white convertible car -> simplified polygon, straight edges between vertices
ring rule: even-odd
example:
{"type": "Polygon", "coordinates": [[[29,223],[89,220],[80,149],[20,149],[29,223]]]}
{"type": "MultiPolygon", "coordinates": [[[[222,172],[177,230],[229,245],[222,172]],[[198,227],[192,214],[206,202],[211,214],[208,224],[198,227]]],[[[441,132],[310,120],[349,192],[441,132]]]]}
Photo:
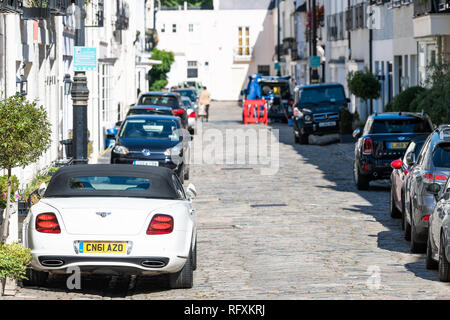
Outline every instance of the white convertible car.
{"type": "Polygon", "coordinates": [[[193,272],[196,268],[196,230],[195,213],[191,200],[196,194],[195,188],[192,184],[185,190],[177,177],[170,169],[159,167],[138,166],[119,164],[109,165],[75,165],[59,169],[52,178],[47,188],[38,192],[42,195],[41,200],[31,208],[23,227],[24,245],[31,249],[32,259],[28,283],[36,285],[44,285],[49,273],[65,273],[68,267],[78,266],[83,274],[112,274],[153,275],[168,274],[170,288],[191,288],[193,284],[193,272]]]}

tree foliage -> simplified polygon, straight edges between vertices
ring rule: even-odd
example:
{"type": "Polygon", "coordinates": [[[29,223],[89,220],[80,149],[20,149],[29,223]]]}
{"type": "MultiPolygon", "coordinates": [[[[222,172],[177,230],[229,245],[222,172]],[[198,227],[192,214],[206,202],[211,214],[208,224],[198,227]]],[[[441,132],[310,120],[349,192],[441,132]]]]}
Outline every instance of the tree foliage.
{"type": "Polygon", "coordinates": [[[415,86],[408,88],[397,95],[392,101],[392,103],[385,105],[385,112],[398,112],[402,111],[409,112],[416,112],[416,110],[411,104],[414,99],[420,94],[426,90],[425,88],[418,86],[415,86]]]}
{"type": "Polygon", "coordinates": [[[419,112],[423,110],[429,115],[434,124],[438,125],[446,123],[450,123],[450,59],[441,63],[433,63],[428,68],[428,72],[429,76],[426,82],[427,89],[423,90],[411,103],[411,108],[419,112]]]}
{"type": "Polygon", "coordinates": [[[167,78],[167,74],[170,70],[171,66],[175,59],[173,53],[168,51],[160,50],[156,48],[152,50],[152,54],[151,59],[154,60],[158,60],[162,63],[158,65],[153,65],[149,72],[150,79],[149,83],[149,87],[150,91],[159,91],[165,87],[168,83],[167,78]]]}
{"type": "Polygon", "coordinates": [[[380,97],[381,89],[380,82],[367,68],[363,71],[350,72],[347,76],[347,81],[348,87],[351,93],[365,102],[367,110],[367,115],[369,114],[368,105],[368,100],[373,99],[377,99],[380,97]]]}
{"type": "Polygon", "coordinates": [[[43,106],[38,107],[36,101],[30,102],[25,99],[26,98],[17,94],[0,101],[0,167],[7,170],[8,178],[6,197],[6,212],[4,221],[2,227],[1,241],[5,241],[9,223],[11,191],[11,170],[15,167],[24,167],[38,160],[41,155],[50,147],[51,141],[51,125],[47,118],[47,112],[43,106]]]}

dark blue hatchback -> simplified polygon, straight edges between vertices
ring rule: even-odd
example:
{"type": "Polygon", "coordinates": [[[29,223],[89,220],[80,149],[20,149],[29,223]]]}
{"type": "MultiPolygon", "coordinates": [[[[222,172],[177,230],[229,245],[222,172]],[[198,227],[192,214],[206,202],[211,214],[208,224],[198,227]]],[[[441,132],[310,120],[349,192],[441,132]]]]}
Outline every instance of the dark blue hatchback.
{"type": "Polygon", "coordinates": [[[124,121],[117,135],[114,147],[111,153],[111,163],[121,163],[128,164],[167,167],[175,171],[182,181],[189,178],[189,166],[187,162],[189,154],[189,136],[182,128],[179,118],[174,116],[146,115],[137,115],[127,117],[124,121]]]}

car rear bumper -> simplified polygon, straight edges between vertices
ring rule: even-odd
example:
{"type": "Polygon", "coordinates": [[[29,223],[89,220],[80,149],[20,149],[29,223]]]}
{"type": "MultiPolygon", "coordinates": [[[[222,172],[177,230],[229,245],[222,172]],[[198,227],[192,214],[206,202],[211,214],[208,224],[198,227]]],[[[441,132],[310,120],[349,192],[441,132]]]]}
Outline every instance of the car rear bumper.
{"type": "Polygon", "coordinates": [[[393,160],[376,159],[372,157],[363,156],[359,161],[358,165],[359,169],[361,175],[368,177],[372,180],[385,179],[390,179],[392,173],[392,169],[390,165],[393,160]]]}
{"type": "Polygon", "coordinates": [[[33,269],[58,274],[63,274],[67,273],[69,268],[78,267],[82,273],[99,274],[125,274],[154,275],[166,273],[174,273],[180,271],[186,262],[187,257],[179,256],[164,257],[156,256],[116,257],[109,257],[95,256],[91,257],[81,256],[49,255],[43,255],[41,256],[33,256],[31,264],[33,269]]]}

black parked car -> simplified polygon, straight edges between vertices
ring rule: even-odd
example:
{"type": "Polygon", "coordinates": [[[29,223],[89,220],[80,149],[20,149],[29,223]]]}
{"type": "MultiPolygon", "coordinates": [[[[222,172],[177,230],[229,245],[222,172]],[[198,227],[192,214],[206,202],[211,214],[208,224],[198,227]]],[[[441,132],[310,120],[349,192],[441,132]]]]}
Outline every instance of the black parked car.
{"type": "Polygon", "coordinates": [[[418,159],[411,159],[413,166],[410,173],[405,180],[405,221],[404,219],[405,238],[411,241],[410,247],[412,252],[424,252],[426,247],[430,215],[432,214],[436,204],[436,186],[443,187],[447,181],[450,174],[450,125],[445,125],[438,128],[427,138],[417,158],[418,159]]]}
{"type": "Polygon", "coordinates": [[[167,106],[172,108],[174,115],[178,116],[181,120],[181,125],[182,123],[183,128],[187,128],[188,122],[188,117],[187,112],[182,102],[180,94],[175,92],[148,92],[140,95],[137,105],[167,106]]]}
{"type": "Polygon", "coordinates": [[[294,103],[293,120],[293,128],[295,143],[308,144],[308,136],[312,134],[317,135],[339,133],[340,127],[340,112],[342,107],[346,108],[350,100],[346,98],[344,89],[341,84],[333,83],[302,86],[296,88],[294,103]]]}
{"type": "Polygon", "coordinates": [[[354,178],[356,186],[360,190],[365,190],[369,188],[369,182],[373,180],[382,179],[389,179],[392,171],[391,162],[397,159],[402,158],[411,140],[418,136],[431,133],[433,129],[432,123],[427,115],[412,113],[382,113],[369,116],[362,132],[359,128],[354,131],[353,136],[357,141],[355,145],[354,168],[354,178]]]}
{"type": "Polygon", "coordinates": [[[178,117],[170,116],[148,115],[137,115],[127,117],[124,121],[117,135],[114,148],[111,153],[111,163],[119,163],[139,165],[158,166],[168,167],[176,172],[182,182],[186,179],[189,179],[189,166],[188,162],[190,150],[188,142],[190,138],[181,128],[181,124],[178,117]]]}

